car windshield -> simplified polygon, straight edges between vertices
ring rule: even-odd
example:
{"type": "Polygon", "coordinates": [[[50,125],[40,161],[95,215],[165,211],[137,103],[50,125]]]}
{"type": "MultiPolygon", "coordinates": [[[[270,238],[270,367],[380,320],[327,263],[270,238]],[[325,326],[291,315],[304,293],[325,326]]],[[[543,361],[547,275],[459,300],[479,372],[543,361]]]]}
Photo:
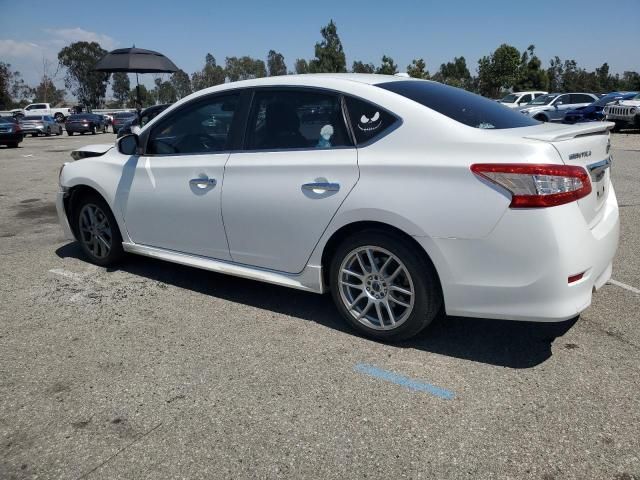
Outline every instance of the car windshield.
{"type": "Polygon", "coordinates": [[[43,120],[43,116],[37,116],[33,115],[31,116],[26,116],[25,115],[24,120],[43,120]]]}
{"type": "Polygon", "coordinates": [[[465,125],[481,129],[505,129],[537,125],[539,122],[494,101],[461,89],[430,81],[405,80],[407,81],[394,81],[375,85],[383,89],[391,91],[410,99],[465,125]]]}
{"type": "Polygon", "coordinates": [[[555,99],[558,95],[559,94],[546,94],[538,97],[529,103],[528,105],[546,105],[548,104],[555,99]]]}
{"type": "Polygon", "coordinates": [[[518,97],[518,95],[513,94],[509,94],[501,99],[500,101],[504,103],[515,103],[518,97]]]}

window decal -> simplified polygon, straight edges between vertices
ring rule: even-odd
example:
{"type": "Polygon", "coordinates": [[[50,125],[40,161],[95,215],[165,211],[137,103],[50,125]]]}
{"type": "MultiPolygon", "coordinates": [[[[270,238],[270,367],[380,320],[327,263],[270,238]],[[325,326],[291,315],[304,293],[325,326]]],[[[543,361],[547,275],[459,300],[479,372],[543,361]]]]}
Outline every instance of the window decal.
{"type": "Polygon", "coordinates": [[[380,113],[376,111],[371,118],[367,117],[364,113],[361,117],[359,122],[357,126],[360,130],[366,132],[370,132],[375,130],[379,128],[382,124],[380,113]]]}

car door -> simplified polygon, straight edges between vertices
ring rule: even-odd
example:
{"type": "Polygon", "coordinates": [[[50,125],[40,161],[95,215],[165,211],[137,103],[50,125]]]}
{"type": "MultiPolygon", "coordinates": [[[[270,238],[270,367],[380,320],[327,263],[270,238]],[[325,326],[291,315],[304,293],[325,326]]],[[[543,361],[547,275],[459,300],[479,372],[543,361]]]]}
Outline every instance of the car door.
{"type": "Polygon", "coordinates": [[[225,163],[228,159],[239,101],[239,93],[228,93],[208,96],[188,103],[159,121],[142,134],[142,142],[146,143],[145,154],[130,159],[125,168],[118,195],[123,204],[122,208],[127,230],[132,240],[136,243],[191,254],[226,260],[230,259],[221,213],[221,195],[225,163]]]}
{"type": "Polygon", "coordinates": [[[231,154],[226,166],[222,210],[231,256],[234,262],[296,274],[303,270],[313,249],[335,213],[358,179],[357,153],[345,123],[342,98],[339,94],[325,90],[297,88],[266,88],[255,90],[246,130],[245,150],[231,154]]]}
{"type": "Polygon", "coordinates": [[[565,94],[557,97],[553,104],[553,108],[549,110],[549,113],[551,120],[559,120],[563,118],[566,112],[570,109],[574,108],[571,104],[571,98],[569,94],[565,94]]]}
{"type": "Polygon", "coordinates": [[[522,95],[518,101],[518,106],[523,107],[527,104],[532,100],[532,95],[530,94],[524,94],[526,95],[522,95]]]}

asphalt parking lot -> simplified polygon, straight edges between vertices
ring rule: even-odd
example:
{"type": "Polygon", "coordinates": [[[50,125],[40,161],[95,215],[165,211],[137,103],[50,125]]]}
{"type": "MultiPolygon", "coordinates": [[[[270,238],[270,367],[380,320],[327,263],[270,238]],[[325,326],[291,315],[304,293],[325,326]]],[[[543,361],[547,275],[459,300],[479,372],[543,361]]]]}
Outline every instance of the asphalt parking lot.
{"type": "Polygon", "coordinates": [[[316,478],[595,479],[640,480],[640,133],[613,135],[613,178],[621,209],[621,243],[610,283],[595,294],[592,306],[576,321],[553,325],[442,317],[416,340],[391,346],[360,338],[346,328],[329,298],[133,256],[115,270],[88,265],[76,244],[63,240],[54,207],[58,169],[75,146],[114,141],[115,135],[27,138],[18,149],[0,149],[0,478],[121,479],[144,478],[316,478]]]}

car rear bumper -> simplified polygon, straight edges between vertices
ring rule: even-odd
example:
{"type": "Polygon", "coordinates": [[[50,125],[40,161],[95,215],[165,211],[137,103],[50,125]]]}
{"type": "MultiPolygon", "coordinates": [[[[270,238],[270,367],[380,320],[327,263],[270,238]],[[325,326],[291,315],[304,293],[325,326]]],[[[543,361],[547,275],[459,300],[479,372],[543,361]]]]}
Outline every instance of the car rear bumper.
{"type": "Polygon", "coordinates": [[[67,132],[78,133],[86,132],[90,132],[92,127],[89,124],[88,126],[78,125],[68,126],[68,124],[65,128],[67,132]]]}
{"type": "Polygon", "coordinates": [[[23,133],[0,133],[0,144],[9,143],[19,143],[23,141],[24,135],[23,133]]]}
{"type": "Polygon", "coordinates": [[[22,127],[22,132],[25,134],[35,134],[33,133],[40,134],[44,134],[45,130],[46,129],[42,126],[43,127],[22,127]]]}
{"type": "Polygon", "coordinates": [[[430,254],[440,276],[447,315],[547,322],[567,320],[576,316],[590,305],[593,291],[598,289],[610,279],[613,258],[617,249],[619,237],[619,217],[617,201],[612,187],[604,205],[602,219],[590,229],[575,202],[557,207],[535,210],[508,210],[490,234],[482,239],[458,239],[446,238],[436,239],[416,238],[430,254]],[[581,273],[584,277],[569,284],[569,277],[581,273]]]}
{"type": "Polygon", "coordinates": [[[64,237],[69,240],[75,240],[75,236],[71,228],[69,223],[65,205],[65,198],[66,192],[62,191],[58,191],[56,195],[56,209],[58,217],[59,222],[63,230],[64,237]]]}

